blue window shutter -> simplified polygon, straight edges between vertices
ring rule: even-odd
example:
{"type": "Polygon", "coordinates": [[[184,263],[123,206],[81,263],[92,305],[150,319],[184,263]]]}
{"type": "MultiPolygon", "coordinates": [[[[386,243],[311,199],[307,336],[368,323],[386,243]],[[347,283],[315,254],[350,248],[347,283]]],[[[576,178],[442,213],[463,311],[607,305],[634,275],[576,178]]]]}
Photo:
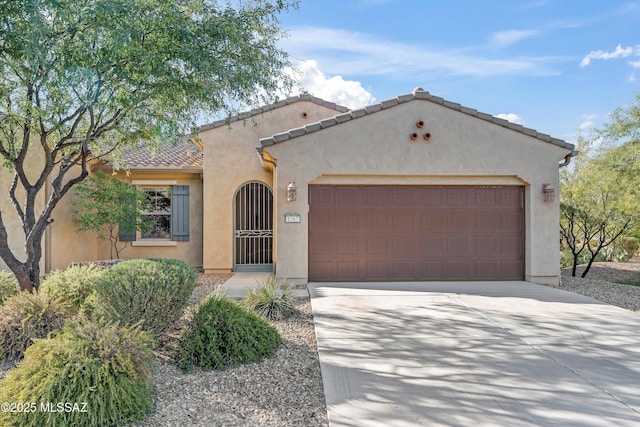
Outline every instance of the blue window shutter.
{"type": "Polygon", "coordinates": [[[189,241],[189,185],[174,185],[172,189],[172,241],[189,241]]]}
{"type": "Polygon", "coordinates": [[[136,207],[135,204],[135,200],[129,198],[121,201],[126,206],[127,214],[127,220],[126,220],[119,224],[119,240],[123,242],[128,241],[136,241],[136,220],[135,211],[136,207]]]}

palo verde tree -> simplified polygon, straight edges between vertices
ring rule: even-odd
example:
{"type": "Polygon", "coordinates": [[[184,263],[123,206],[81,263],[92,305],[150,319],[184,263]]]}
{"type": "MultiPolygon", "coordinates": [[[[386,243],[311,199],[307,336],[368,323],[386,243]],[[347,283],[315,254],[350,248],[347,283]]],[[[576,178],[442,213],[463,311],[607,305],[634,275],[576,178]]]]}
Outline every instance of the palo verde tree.
{"type": "Polygon", "coordinates": [[[276,46],[283,34],[277,16],[294,5],[284,0],[258,0],[230,2],[224,6],[212,0],[0,0],[0,155],[11,176],[10,182],[2,183],[21,222],[21,230],[9,230],[2,218],[5,211],[0,211],[0,257],[13,272],[24,291],[39,287],[42,239],[54,208],[70,189],[87,176],[89,162],[109,155],[123,145],[134,145],[139,141],[166,140],[194,128],[196,118],[222,111],[233,112],[233,106],[258,104],[273,101],[273,94],[289,83],[283,69],[289,65],[288,56],[276,46]],[[24,233],[26,260],[17,256],[9,246],[9,233],[24,233]],[[34,154],[42,159],[38,170],[28,169],[26,159],[34,154]],[[38,199],[44,199],[43,209],[36,209],[38,199]]]}
{"type": "Polygon", "coordinates": [[[145,202],[147,198],[146,194],[133,185],[110,176],[102,172],[97,172],[94,176],[90,176],[75,187],[74,196],[71,202],[74,209],[74,218],[78,226],[77,232],[94,231],[99,239],[108,241],[110,245],[110,259],[120,258],[120,252],[131,243],[127,241],[120,241],[120,231],[124,226],[124,232],[128,233],[147,230],[151,225],[142,211],[145,202]]]}
{"type": "Polygon", "coordinates": [[[586,276],[598,254],[622,236],[638,227],[639,221],[638,203],[640,199],[640,188],[637,183],[640,172],[640,146],[638,142],[640,117],[640,106],[634,105],[628,110],[616,110],[612,115],[612,122],[595,134],[602,139],[601,147],[595,152],[590,151],[590,143],[580,138],[577,149],[581,152],[572,170],[563,170],[561,174],[561,235],[573,257],[572,275],[576,276],[576,269],[580,259],[585,258],[588,263],[581,277],[586,276]],[[628,137],[632,139],[620,145],[614,144],[618,139],[628,137]]]}

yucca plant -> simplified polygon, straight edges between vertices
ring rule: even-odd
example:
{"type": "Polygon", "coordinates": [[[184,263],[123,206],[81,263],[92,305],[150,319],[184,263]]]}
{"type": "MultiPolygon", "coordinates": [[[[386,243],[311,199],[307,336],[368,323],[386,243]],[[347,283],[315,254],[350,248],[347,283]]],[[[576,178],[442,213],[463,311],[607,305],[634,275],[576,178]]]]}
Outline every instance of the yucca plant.
{"type": "Polygon", "coordinates": [[[241,302],[243,305],[261,316],[271,320],[280,320],[291,316],[294,312],[292,287],[287,281],[272,274],[264,282],[258,289],[250,289],[241,302]]]}

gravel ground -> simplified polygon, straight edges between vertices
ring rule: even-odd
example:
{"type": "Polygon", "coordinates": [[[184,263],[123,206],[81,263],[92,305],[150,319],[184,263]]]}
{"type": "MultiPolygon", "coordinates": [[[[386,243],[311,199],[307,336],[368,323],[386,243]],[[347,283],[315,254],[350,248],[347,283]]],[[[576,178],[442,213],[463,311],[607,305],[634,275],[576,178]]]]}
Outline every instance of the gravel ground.
{"type": "Polygon", "coordinates": [[[571,269],[563,269],[559,288],[584,295],[617,306],[640,313],[640,286],[635,286],[613,283],[618,280],[625,280],[640,281],[640,256],[624,263],[602,262],[594,263],[585,279],[580,277],[585,268],[584,266],[579,266],[575,277],[571,277],[571,269]]]}
{"type": "MultiPolygon", "coordinates": [[[[317,351],[315,333],[309,298],[296,299],[297,314],[287,320],[270,322],[281,334],[283,342],[273,357],[254,364],[244,365],[219,371],[207,371],[196,368],[190,373],[184,373],[171,361],[171,353],[184,319],[166,335],[157,353],[157,368],[153,378],[157,393],[155,400],[156,408],[146,422],[139,425],[144,427],[201,426],[327,426],[328,422],[317,351]]],[[[201,285],[197,287],[189,303],[191,310],[201,300],[215,291],[219,284],[224,283],[230,276],[216,275],[202,276],[198,279],[201,285]]]]}
{"type": "MultiPolygon", "coordinates": [[[[176,367],[171,358],[171,354],[180,330],[189,314],[165,335],[157,352],[157,368],[152,378],[156,388],[155,409],[147,420],[139,427],[206,426],[327,426],[328,424],[310,303],[308,298],[296,300],[297,314],[292,318],[282,321],[271,322],[283,336],[283,343],[272,358],[255,364],[245,365],[220,371],[204,371],[196,368],[190,373],[184,373],[176,367]]],[[[569,268],[562,271],[561,283],[558,288],[578,293],[640,313],[640,286],[619,285],[612,281],[623,279],[640,281],[640,257],[626,263],[594,263],[586,279],[571,277],[569,268]]],[[[231,275],[200,275],[198,286],[189,302],[190,310],[201,300],[215,291],[231,275]]],[[[0,361],[0,380],[15,364],[0,361]]],[[[578,277],[585,268],[578,267],[578,277]]]]}

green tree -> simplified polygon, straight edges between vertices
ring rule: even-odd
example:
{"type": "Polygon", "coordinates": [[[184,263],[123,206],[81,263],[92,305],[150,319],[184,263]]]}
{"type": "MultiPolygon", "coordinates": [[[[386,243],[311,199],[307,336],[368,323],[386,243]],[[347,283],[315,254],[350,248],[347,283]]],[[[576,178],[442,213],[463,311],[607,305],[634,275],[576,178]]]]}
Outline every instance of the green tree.
{"type": "Polygon", "coordinates": [[[560,228],[563,241],[571,252],[573,257],[572,275],[576,276],[576,268],[581,259],[587,260],[587,266],[581,276],[586,277],[593,263],[602,250],[610,246],[619,238],[632,230],[638,223],[638,203],[640,196],[637,183],[638,157],[640,145],[627,143],[620,146],[606,144],[595,153],[590,148],[590,143],[581,138],[577,141],[580,153],[572,170],[563,170],[561,174],[561,194],[560,199],[561,217],[560,228]]]}
{"type": "Polygon", "coordinates": [[[131,243],[127,241],[123,242],[119,240],[120,230],[129,233],[136,231],[145,231],[149,226],[146,215],[140,214],[146,198],[146,194],[130,184],[109,176],[102,172],[97,172],[95,176],[87,178],[76,186],[72,203],[74,210],[74,217],[78,225],[77,232],[94,231],[101,240],[110,241],[110,258],[120,258],[120,252],[131,243]]]}
{"type": "Polygon", "coordinates": [[[232,112],[241,105],[254,105],[273,101],[273,94],[290,84],[283,70],[289,65],[287,55],[276,46],[283,34],[277,16],[294,5],[284,0],[259,0],[231,2],[223,6],[213,0],[0,0],[0,156],[13,175],[7,192],[21,222],[25,241],[26,259],[19,259],[8,246],[8,234],[14,232],[6,227],[0,211],[0,257],[14,273],[22,289],[31,290],[39,286],[42,239],[53,209],[69,190],[88,175],[87,163],[111,154],[123,145],[134,145],[139,141],[161,141],[193,129],[197,118],[225,111],[232,112]],[[33,152],[42,157],[41,168],[27,171],[26,160],[33,152]],[[41,210],[36,210],[36,200],[44,195],[47,184],[51,189],[41,210]]]}

